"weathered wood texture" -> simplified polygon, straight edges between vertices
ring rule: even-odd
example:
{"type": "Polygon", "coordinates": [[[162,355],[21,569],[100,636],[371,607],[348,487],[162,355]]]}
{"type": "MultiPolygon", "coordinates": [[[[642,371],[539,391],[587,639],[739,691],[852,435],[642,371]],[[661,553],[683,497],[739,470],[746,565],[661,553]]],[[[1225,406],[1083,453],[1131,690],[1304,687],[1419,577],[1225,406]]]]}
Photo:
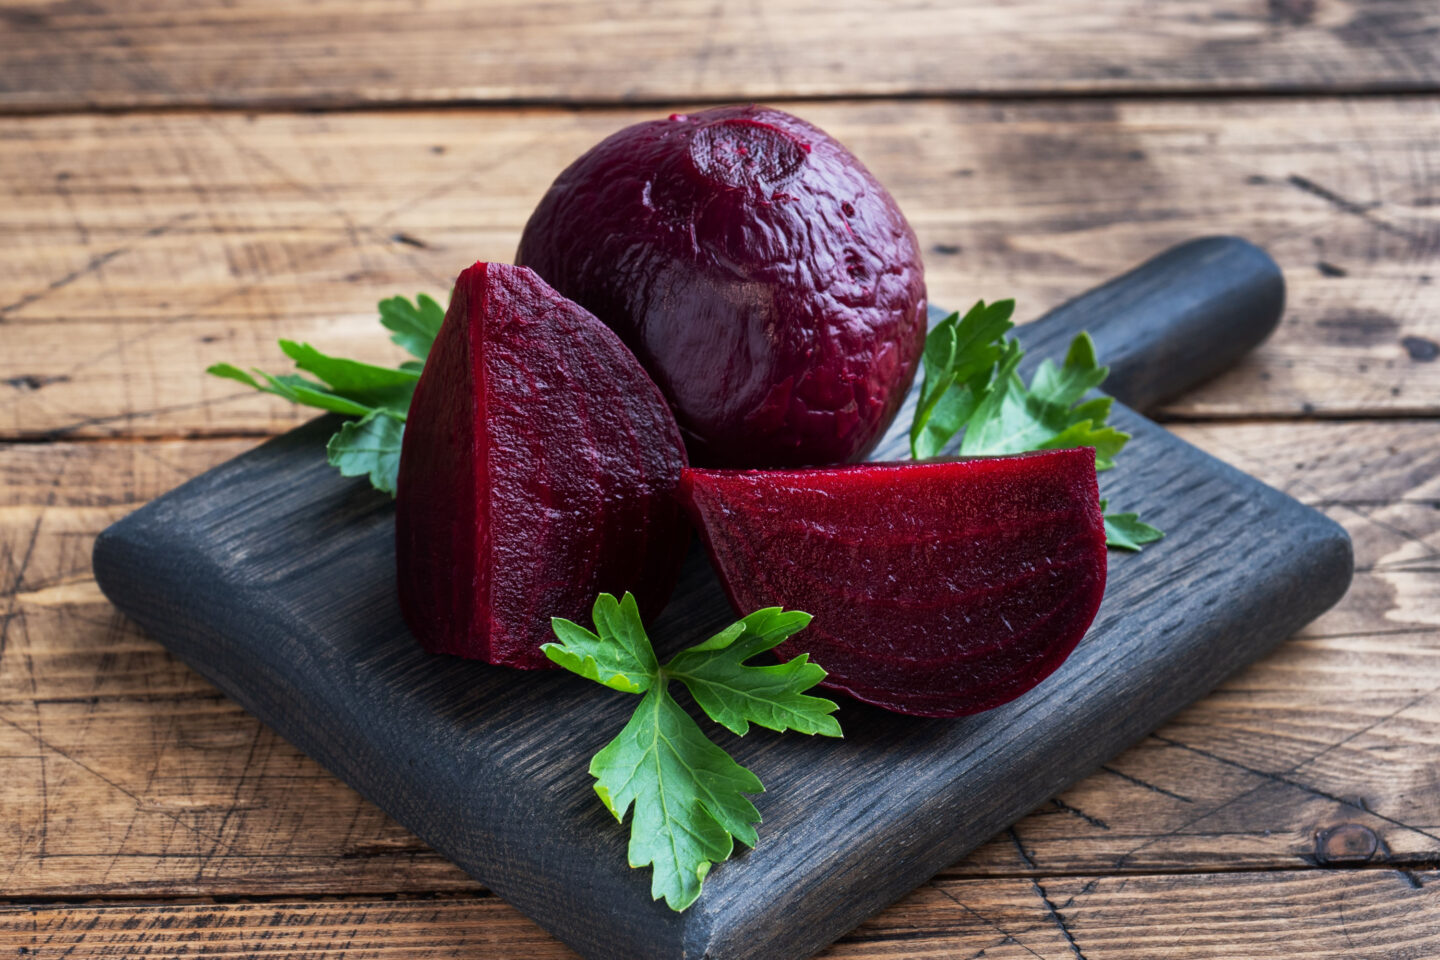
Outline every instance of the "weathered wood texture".
{"type": "Polygon", "coordinates": [[[287,2],[283,0],[65,0],[5,0],[0,5],[0,109],[41,110],[144,106],[337,105],[461,100],[598,101],[765,98],[870,94],[1040,93],[1157,90],[1435,89],[1440,86],[1439,11],[1425,0],[1224,0],[1199,4],[1182,0],[1096,0],[1081,5],[1053,0],[888,3],[883,0],[774,0],[719,4],[706,0],[662,0],[658,2],[402,0],[287,2]]]}
{"type": "MultiPolygon", "coordinates": [[[[1169,876],[960,879],[936,878],[820,954],[820,960],[980,960],[1185,960],[1242,957],[1246,960],[1358,960],[1420,960],[1440,954],[1440,872],[1306,870],[1169,876]]],[[[9,941],[30,957],[236,955],[271,960],[443,960],[572,960],[576,955],[494,897],[445,897],[432,899],[287,902],[0,907],[0,950],[9,941]]]]}
{"type": "MultiPolygon", "coordinates": [[[[0,113],[175,105],[338,105],[476,99],[673,101],[859,94],[1312,91],[1320,99],[808,103],[793,108],[839,133],[894,190],[920,232],[938,302],[1015,294],[1027,318],[1185,236],[1228,231],[1265,243],[1287,270],[1292,303],[1284,329],[1243,366],[1168,408],[1175,417],[1241,421],[1175,426],[1181,436],[1340,520],[1355,541],[1359,571],[1343,603],[1258,664],[830,950],[841,958],[1426,958],[1438,955],[1440,832],[1440,425],[1430,420],[1315,423],[1305,417],[1434,416],[1440,390],[1440,99],[1323,96],[1343,90],[1437,89],[1437,7],[1425,0],[1268,0],[983,4],[463,2],[0,0],[0,113]]],[[[662,106],[635,110],[462,110],[326,116],[175,114],[0,119],[0,438],[150,438],[131,443],[0,444],[0,897],[347,896],[342,902],[0,906],[0,956],[228,953],[267,957],[567,957],[569,953],[163,651],[105,604],[88,570],[94,534],[148,499],[254,445],[233,435],[279,433],[308,416],[195,375],[216,359],[280,367],[274,337],[291,334],[375,358],[392,358],[373,321],[373,301],[397,291],[441,291],[470,259],[509,259],[525,216],[551,177],[580,149],[662,106]]]]}
{"type": "MultiPolygon", "coordinates": [[[[616,128],[657,110],[573,112],[546,109],[260,116],[198,114],[0,119],[0,355],[0,437],[152,437],[281,432],[308,415],[197,372],[220,359],[275,369],[286,366],[273,341],[287,335],[373,360],[399,358],[375,325],[374,303],[383,296],[422,289],[443,294],[459,269],[475,259],[510,260],[525,218],[552,177],[576,154],[616,128]]],[[[1282,330],[1236,369],[1161,411],[1182,417],[1426,414],[1440,410],[1440,99],[1362,100],[811,104],[798,109],[848,142],[894,191],[922,237],[933,299],[950,305],[1014,294],[1026,319],[1189,236],[1235,232],[1267,247],[1287,272],[1290,305],[1282,330]]]]}

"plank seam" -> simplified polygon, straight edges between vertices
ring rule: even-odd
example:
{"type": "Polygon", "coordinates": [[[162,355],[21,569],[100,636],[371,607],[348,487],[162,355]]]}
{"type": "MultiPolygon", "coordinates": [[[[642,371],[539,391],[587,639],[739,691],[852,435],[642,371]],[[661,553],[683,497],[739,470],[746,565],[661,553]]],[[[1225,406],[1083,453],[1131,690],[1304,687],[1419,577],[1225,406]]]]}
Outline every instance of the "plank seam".
{"type": "MultiPolygon", "coordinates": [[[[279,892],[270,894],[156,894],[152,892],[24,895],[0,896],[0,909],[60,907],[83,905],[159,906],[303,903],[391,902],[500,899],[486,888],[449,888],[437,890],[336,893],[279,892]]],[[[1399,874],[1415,890],[1425,886],[1416,874],[1440,871],[1440,858],[1417,857],[1349,864],[1344,863],[1318,864],[1299,861],[1293,865],[1240,865],[1158,870],[1103,872],[1095,870],[1047,870],[1042,873],[1008,872],[963,874],[939,873],[929,884],[988,881],[1042,881],[1085,878],[1118,879],[1172,878],[1245,874],[1341,874],[1368,871],[1391,871],[1399,874]]]]}
{"type": "Polygon", "coordinates": [[[558,97],[474,98],[408,98],[342,101],[325,98],[285,97],[234,101],[112,104],[92,102],[58,105],[0,104],[0,119],[35,118],[57,116],[204,113],[278,114],[283,113],[323,114],[356,112],[463,111],[501,111],[546,109],[580,112],[713,106],[740,102],[762,102],[779,106],[834,103],[915,102],[964,103],[1011,102],[1089,102],[1185,100],[1424,99],[1440,96],[1440,82],[1382,82],[1339,87],[1316,84],[1189,88],[1117,87],[1100,90],[984,90],[861,92],[795,95],[778,93],[771,96],[717,95],[588,100],[558,97]]]}

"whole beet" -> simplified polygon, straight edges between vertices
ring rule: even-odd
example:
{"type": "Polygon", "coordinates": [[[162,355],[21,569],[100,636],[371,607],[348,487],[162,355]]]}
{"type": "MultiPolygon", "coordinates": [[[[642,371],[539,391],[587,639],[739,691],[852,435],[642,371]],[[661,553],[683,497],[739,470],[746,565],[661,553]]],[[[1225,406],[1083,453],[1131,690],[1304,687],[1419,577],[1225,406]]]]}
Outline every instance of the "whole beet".
{"type": "Polygon", "coordinates": [[[913,380],[925,336],[926,295],[916,236],[888,192],[845,147],[816,127],[783,111],[753,105],[722,107],[638,124],[619,131],[580,157],[556,179],[526,224],[516,259],[613,328],[640,359],[670,401],[694,462],[709,466],[776,467],[847,462],[863,458],[877,443],[913,380]]]}

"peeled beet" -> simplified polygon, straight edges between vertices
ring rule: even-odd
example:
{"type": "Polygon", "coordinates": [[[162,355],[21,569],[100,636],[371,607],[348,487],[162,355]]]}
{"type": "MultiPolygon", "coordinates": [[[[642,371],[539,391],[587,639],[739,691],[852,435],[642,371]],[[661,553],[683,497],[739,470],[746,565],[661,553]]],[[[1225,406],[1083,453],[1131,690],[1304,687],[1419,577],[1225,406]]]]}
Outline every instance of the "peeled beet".
{"type": "Polygon", "coordinates": [[[525,227],[516,258],[621,334],[670,401],[694,461],[710,466],[769,467],[827,464],[861,459],[878,441],[912,383],[925,338],[926,293],[916,237],[888,192],[845,147],[817,128],[783,111],[751,105],[722,107],[633,125],[609,137],[571,164],[550,187],[525,227]]]}
{"type": "Polygon", "coordinates": [[[688,539],[688,525],[674,495],[686,455],[675,423],[660,392],[616,335],[583,309],[560,296],[528,269],[479,262],[460,274],[442,327],[417,385],[406,424],[398,480],[396,535],[399,598],[404,618],[425,649],[529,669],[550,665],[538,647],[552,639],[550,617],[586,620],[597,593],[632,591],[648,616],[659,612],[673,589],[688,539]]]}
{"type": "Polygon", "coordinates": [[[1100,604],[1106,579],[1105,529],[1099,505],[1093,449],[1083,448],[993,458],[772,472],[685,470],[680,494],[696,521],[730,599],[739,612],[778,604],[814,614],[811,626],[776,649],[782,658],[805,652],[829,674],[823,684],[894,712],[946,718],[978,712],[1006,703],[1039,683],[1063,662],[1086,631],[1100,604]]]}

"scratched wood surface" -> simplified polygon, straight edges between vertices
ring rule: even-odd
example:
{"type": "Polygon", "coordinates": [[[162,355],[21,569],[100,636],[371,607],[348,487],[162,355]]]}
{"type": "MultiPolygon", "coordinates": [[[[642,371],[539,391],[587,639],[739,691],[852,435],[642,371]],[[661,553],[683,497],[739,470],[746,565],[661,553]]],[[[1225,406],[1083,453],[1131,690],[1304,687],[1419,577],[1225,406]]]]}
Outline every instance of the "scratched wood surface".
{"type": "Polygon", "coordinates": [[[455,101],[603,101],[771,98],[843,94],[1080,93],[1145,90],[1435,89],[1440,59],[1435,37],[1440,11],[1431,0],[1154,0],[891,2],[887,0],[651,0],[642,4],[604,0],[486,0],[312,0],[303,4],[278,0],[0,0],[0,108],[46,110],[144,105],[253,106],[455,101]]]}
{"type": "Polygon", "coordinates": [[[0,958],[232,952],[261,957],[566,957],[564,949],[263,727],[119,617],[101,598],[88,569],[94,534],[138,505],[305,417],[197,374],[216,359],[275,366],[274,337],[291,334],[379,359],[391,356],[373,325],[373,301],[396,291],[442,290],[462,263],[508,256],[539,191],[575,153],[622,123],[692,101],[817,97],[791,107],[845,138],[893,190],[920,232],[937,301],[1016,294],[1027,317],[1191,234],[1234,231],[1266,245],[1286,269],[1291,307],[1281,331],[1246,364],[1164,410],[1177,434],[1338,519],[1356,541],[1356,584],[1337,608],[1149,738],[834,946],[828,957],[1428,958],[1440,954],[1440,423],[1440,109],[1436,6],[1426,0],[1280,0],[904,5],[855,0],[811,4],[411,2],[0,0],[0,179],[0,958]],[[293,105],[393,108],[383,112],[284,113],[293,105]],[[471,99],[483,109],[413,109],[471,99]],[[505,99],[558,106],[499,109],[505,99]]]}
{"type": "MultiPolygon", "coordinates": [[[[1081,957],[1111,960],[1191,960],[1196,957],[1242,957],[1246,960],[1335,960],[1423,958],[1434,957],[1440,933],[1440,871],[1404,875],[1380,871],[1286,870],[1136,877],[1084,875],[1055,878],[934,879],[821,954],[823,960],[956,960],[1026,960],[1081,957]],[[1183,911],[1188,926],[1178,930],[1172,918],[1183,911]],[[1036,911],[1036,902],[1048,903],[1054,911],[1036,911]]],[[[308,960],[443,958],[471,960],[574,960],[576,955],[494,897],[444,897],[415,899],[212,904],[39,906],[0,912],[0,933],[23,936],[39,956],[161,956],[239,954],[249,957],[304,957],[308,960]]]]}
{"type": "MultiPolygon", "coordinates": [[[[276,367],[275,338],[286,335],[391,363],[401,354],[375,332],[375,301],[398,291],[445,293],[460,263],[512,257],[520,228],[552,177],[589,144],[653,110],[568,112],[552,110],[238,115],[197,113],[0,119],[0,217],[0,313],[8,349],[0,350],[0,435],[26,438],[267,434],[298,425],[307,415],[196,372],[217,361],[276,367]]],[[[905,103],[806,104],[795,109],[843,137],[893,190],[922,237],[933,298],[943,304],[1014,295],[1028,318],[1187,237],[1235,232],[1265,246],[1287,272],[1290,306],[1282,329],[1237,369],[1161,411],[1184,417],[1431,415],[1440,400],[1440,98],[1359,100],[1202,100],[1043,104],[905,103]]]]}

